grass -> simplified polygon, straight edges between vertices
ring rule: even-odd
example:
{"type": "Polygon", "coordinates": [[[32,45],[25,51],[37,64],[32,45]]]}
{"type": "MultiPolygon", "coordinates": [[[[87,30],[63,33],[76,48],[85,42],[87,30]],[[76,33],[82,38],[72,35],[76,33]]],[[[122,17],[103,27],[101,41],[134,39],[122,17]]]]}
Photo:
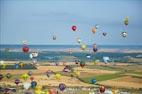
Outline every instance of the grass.
{"type": "Polygon", "coordinates": [[[117,73],[113,74],[107,74],[103,75],[93,76],[89,77],[79,78],[80,80],[87,83],[91,83],[91,81],[94,77],[97,81],[103,81],[113,79],[124,76],[124,73],[117,73]]]}
{"type": "Polygon", "coordinates": [[[24,64],[24,65],[21,69],[20,65],[19,68],[16,69],[15,66],[16,65],[6,65],[6,67],[4,69],[2,65],[0,65],[0,70],[5,70],[9,69],[16,70],[25,69],[29,70],[27,69],[31,70],[29,69],[38,69],[36,67],[31,64],[24,64]]]}

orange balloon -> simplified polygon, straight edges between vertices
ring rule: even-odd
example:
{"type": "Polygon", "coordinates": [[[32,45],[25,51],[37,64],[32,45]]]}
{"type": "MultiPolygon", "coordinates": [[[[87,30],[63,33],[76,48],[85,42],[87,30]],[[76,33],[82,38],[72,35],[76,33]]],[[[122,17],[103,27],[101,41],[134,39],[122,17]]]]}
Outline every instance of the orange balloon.
{"type": "Polygon", "coordinates": [[[93,33],[96,33],[97,30],[96,27],[93,27],[92,30],[93,33]]]}

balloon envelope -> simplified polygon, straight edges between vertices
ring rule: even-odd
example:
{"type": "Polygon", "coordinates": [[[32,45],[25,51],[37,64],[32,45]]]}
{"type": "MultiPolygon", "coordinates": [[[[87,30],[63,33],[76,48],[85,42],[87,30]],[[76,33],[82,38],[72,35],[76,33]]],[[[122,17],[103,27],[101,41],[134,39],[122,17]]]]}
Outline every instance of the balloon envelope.
{"type": "Polygon", "coordinates": [[[127,26],[129,23],[129,18],[127,17],[125,17],[124,22],[125,25],[127,26]]]}
{"type": "Polygon", "coordinates": [[[59,89],[62,91],[64,91],[66,87],[67,86],[63,83],[60,83],[59,85],[59,89]]]}
{"type": "Polygon", "coordinates": [[[19,79],[15,79],[15,83],[17,86],[20,82],[20,80],[19,79]]]}
{"type": "Polygon", "coordinates": [[[91,80],[92,84],[96,84],[97,80],[95,78],[91,80]]]}
{"type": "Polygon", "coordinates": [[[23,50],[24,53],[28,53],[29,51],[29,47],[28,46],[24,46],[22,50],[23,50]]]}
{"type": "Polygon", "coordinates": [[[121,33],[122,37],[126,37],[128,35],[127,32],[123,32],[121,33]]]}
{"type": "Polygon", "coordinates": [[[37,82],[36,81],[32,81],[31,83],[31,87],[34,88],[37,86],[37,82]]]}
{"type": "Polygon", "coordinates": [[[25,89],[29,89],[31,85],[30,83],[27,82],[23,83],[24,90],[25,89]]]}
{"type": "Polygon", "coordinates": [[[105,87],[104,86],[100,86],[99,89],[100,93],[104,93],[105,91],[105,87]]]}
{"type": "Polygon", "coordinates": [[[77,27],[78,26],[72,26],[72,30],[75,31],[76,31],[77,27]]]}
{"type": "Polygon", "coordinates": [[[95,34],[97,30],[96,27],[93,27],[92,30],[93,33],[95,34]]]}
{"type": "Polygon", "coordinates": [[[111,59],[109,57],[103,57],[104,62],[106,63],[111,59]]]}

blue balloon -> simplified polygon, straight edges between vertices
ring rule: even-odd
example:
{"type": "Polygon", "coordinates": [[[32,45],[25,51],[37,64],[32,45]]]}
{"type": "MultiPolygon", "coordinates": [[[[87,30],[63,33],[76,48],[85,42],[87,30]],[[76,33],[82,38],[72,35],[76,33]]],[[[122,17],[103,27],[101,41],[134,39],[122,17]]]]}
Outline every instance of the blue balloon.
{"type": "Polygon", "coordinates": [[[92,84],[96,84],[97,80],[96,79],[92,79],[91,83],[92,81],[92,84]]]}
{"type": "Polygon", "coordinates": [[[19,64],[17,62],[15,65],[16,70],[17,69],[19,68],[19,64]]]}
{"type": "Polygon", "coordinates": [[[37,82],[36,81],[32,81],[31,83],[31,87],[34,88],[37,86],[37,82]]]}

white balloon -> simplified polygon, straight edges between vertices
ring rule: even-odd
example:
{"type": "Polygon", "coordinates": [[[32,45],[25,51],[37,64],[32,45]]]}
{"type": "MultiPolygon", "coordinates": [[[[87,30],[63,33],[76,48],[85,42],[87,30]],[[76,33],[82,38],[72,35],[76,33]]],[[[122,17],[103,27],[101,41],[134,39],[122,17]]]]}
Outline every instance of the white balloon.
{"type": "Polygon", "coordinates": [[[32,52],[31,54],[30,52],[29,56],[32,60],[33,57],[32,52]]]}
{"type": "Polygon", "coordinates": [[[23,84],[24,89],[26,89],[26,90],[30,88],[31,84],[31,83],[26,82],[24,83],[23,84]]]}
{"type": "Polygon", "coordinates": [[[109,57],[103,57],[104,62],[106,63],[111,59],[109,57]]]}
{"type": "Polygon", "coordinates": [[[2,59],[0,62],[1,65],[5,63],[4,62],[2,59]]]}

